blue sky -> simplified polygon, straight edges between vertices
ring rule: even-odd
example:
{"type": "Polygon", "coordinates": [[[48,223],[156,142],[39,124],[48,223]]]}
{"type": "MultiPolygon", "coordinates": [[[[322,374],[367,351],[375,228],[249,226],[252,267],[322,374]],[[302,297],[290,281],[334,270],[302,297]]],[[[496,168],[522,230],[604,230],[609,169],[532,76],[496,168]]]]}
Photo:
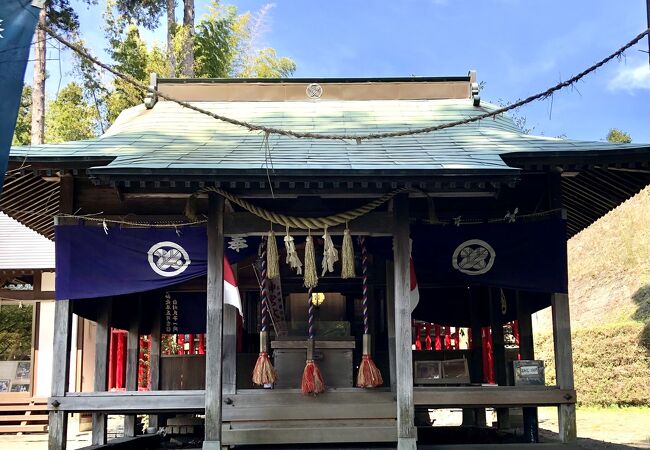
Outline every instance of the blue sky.
{"type": "MultiPolygon", "coordinates": [[[[577,73],[621,46],[646,28],[646,2],[642,0],[548,0],[544,1],[520,0],[403,0],[381,1],[341,0],[315,1],[277,0],[270,12],[260,46],[274,46],[280,55],[292,57],[297,65],[296,77],[454,76],[467,74],[470,69],[477,70],[479,80],[485,82],[482,98],[491,101],[511,101],[533,94],[577,73]]],[[[563,135],[575,139],[602,140],[612,126],[630,133],[634,142],[650,143],[650,72],[647,53],[649,41],[645,40],[629,50],[621,60],[612,62],[576,86],[556,94],[553,99],[536,103],[519,109],[518,114],[525,116],[534,134],[553,136],[563,135]]],[[[79,5],[83,37],[98,54],[105,46],[100,20],[104,1],[91,9],[79,5]]],[[[269,2],[253,0],[230,0],[241,12],[258,10],[269,2]]],[[[50,61],[48,90],[52,95],[59,83],[60,73],[57,61],[50,61]]],[[[209,0],[196,0],[197,19],[208,10],[209,0]]],[[[158,32],[145,34],[148,40],[164,41],[164,26],[158,32]]],[[[69,58],[64,56],[61,72],[65,81],[69,58]]],[[[50,57],[56,57],[56,51],[50,51],[50,57]]],[[[177,16],[180,21],[182,13],[180,7],[177,16]]]]}

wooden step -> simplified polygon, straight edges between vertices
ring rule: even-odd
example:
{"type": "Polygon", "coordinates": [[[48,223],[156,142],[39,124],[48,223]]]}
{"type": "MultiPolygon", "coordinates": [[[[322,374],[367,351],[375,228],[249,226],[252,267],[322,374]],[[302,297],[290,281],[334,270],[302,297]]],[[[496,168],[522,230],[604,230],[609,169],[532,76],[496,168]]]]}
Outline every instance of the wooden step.
{"type": "Polygon", "coordinates": [[[24,414],[14,414],[12,415],[0,415],[0,422],[28,421],[31,422],[43,421],[48,422],[48,414],[32,414],[28,415],[24,414]]]}
{"type": "Polygon", "coordinates": [[[38,425],[0,425],[0,433],[11,433],[32,432],[43,432],[47,431],[48,425],[44,424],[40,424],[38,425]]]}
{"type": "Polygon", "coordinates": [[[33,411],[47,411],[47,405],[35,405],[24,404],[20,405],[0,405],[0,412],[12,412],[33,411]]]}

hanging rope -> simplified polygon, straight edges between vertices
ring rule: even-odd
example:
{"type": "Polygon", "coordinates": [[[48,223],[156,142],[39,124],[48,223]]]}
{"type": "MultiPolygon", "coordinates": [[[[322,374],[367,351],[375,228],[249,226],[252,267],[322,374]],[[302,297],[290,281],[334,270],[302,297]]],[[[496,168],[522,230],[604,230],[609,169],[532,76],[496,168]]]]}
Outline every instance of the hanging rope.
{"type": "Polygon", "coordinates": [[[364,235],[359,237],[359,242],[361,250],[362,278],[362,300],[363,316],[364,334],[368,334],[369,330],[368,319],[368,283],[367,266],[367,262],[368,258],[367,251],[365,244],[365,239],[364,235]]]}
{"type": "Polygon", "coordinates": [[[277,373],[270,360],[268,353],[269,335],[268,330],[269,308],[269,281],[267,273],[266,261],[267,245],[266,239],[262,239],[259,252],[261,273],[260,295],[261,307],[260,351],[252,375],[252,380],[254,384],[261,386],[273,385],[277,380],[277,373]]]}
{"type": "Polygon", "coordinates": [[[489,118],[494,117],[532,102],[548,98],[561,89],[571,86],[584,77],[615,58],[619,57],[628,49],[637,43],[649,33],[650,29],[645,30],[630,41],[614,52],[576,75],[548,89],[511,104],[486,113],[464,119],[436,125],[399,131],[362,134],[329,134],[310,132],[300,132],[255,124],[221,115],[204,109],[187,102],[162,93],[153,87],[144,84],[132,77],[122,73],[108,65],[103,63],[79,46],[70,42],[45,25],[39,25],[46,33],[84,58],[144,92],[148,92],[184,107],[224,122],[245,128],[252,132],[257,131],[267,134],[274,134],[298,138],[304,138],[330,140],[354,140],[358,143],[363,140],[369,140],[399,137],[427,133],[475,122],[489,118]]]}
{"type": "Polygon", "coordinates": [[[364,333],[363,338],[362,359],[359,368],[357,378],[357,387],[366,388],[371,388],[379,386],[383,384],[383,379],[380,371],[377,367],[372,358],[371,351],[371,336],[369,333],[368,296],[368,255],[364,236],[359,236],[359,243],[361,250],[362,278],[362,299],[363,319],[364,333]]]}
{"type": "Polygon", "coordinates": [[[301,384],[301,390],[303,394],[307,394],[316,395],[325,391],[325,384],[321,373],[317,365],[314,360],[315,338],[314,319],[313,288],[309,288],[307,297],[308,301],[308,335],[306,364],[303,373],[301,384]]]}

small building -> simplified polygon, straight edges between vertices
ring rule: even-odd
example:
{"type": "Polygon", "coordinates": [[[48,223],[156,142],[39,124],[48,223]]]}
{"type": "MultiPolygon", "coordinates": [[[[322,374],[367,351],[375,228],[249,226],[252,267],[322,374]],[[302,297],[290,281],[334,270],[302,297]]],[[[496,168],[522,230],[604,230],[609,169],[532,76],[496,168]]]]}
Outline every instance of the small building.
{"type": "Polygon", "coordinates": [[[12,149],[10,164],[36,190],[57,189],[43,214],[41,195],[27,198],[5,190],[0,207],[38,232],[57,240],[57,292],[52,391],[49,402],[51,450],[64,449],[68,414],[80,412],[93,414],[93,443],[105,444],[107,414],[125,414],[125,434],[136,434],[135,415],[149,414],[149,427],[174,429],[177,414],[196,415],[191,431],[200,434],[204,449],[252,445],[388,443],[402,449],[415,449],[416,442],[495,446],[503,442],[537,442],[537,406],[558,407],[561,448],[577,439],[566,265],[566,240],[650,183],[650,145],[578,141],[523,134],[505,114],[414,135],[409,130],[471,119],[498,109],[480,99],[474,72],[462,77],[373,79],[202,80],[151,79],[160,96],[150,95],[145,104],[123,112],[106,134],[92,140],[12,149]],[[69,389],[71,331],[74,314],[96,323],[93,390],[81,392],[69,389]],[[531,314],[551,305],[554,324],[556,385],[544,386],[542,363],[534,359],[531,314]],[[127,330],[126,391],[107,392],[110,327],[127,330]],[[276,382],[257,387],[250,378],[257,361],[270,352],[278,376],[276,382]],[[150,339],[150,391],[138,390],[139,339],[150,339]],[[432,426],[430,412],[442,408],[463,409],[463,426],[454,429],[432,426]],[[384,380],[371,388],[357,388],[359,367],[372,357],[384,380]],[[301,393],[322,390],[305,382],[303,367],[319,366],[326,387],[316,396],[301,393]],[[517,320],[518,349],[509,351],[503,326],[517,320]],[[521,411],[524,435],[503,435],[514,421],[515,410],[521,411]],[[165,354],[181,335],[188,354],[165,354]],[[497,409],[497,426],[485,427],[485,408],[497,409]],[[300,133],[329,133],[329,140],[300,133]],[[296,132],[280,134],[264,126],[296,132]],[[386,131],[404,135],[372,136],[386,131]]]}
{"type": "MultiPolygon", "coordinates": [[[[0,433],[45,432],[47,427],[47,398],[51,393],[52,340],[54,329],[54,243],[4,214],[0,212],[0,342],[0,433]]],[[[7,185],[7,191],[15,187],[10,176],[7,185]]]]}

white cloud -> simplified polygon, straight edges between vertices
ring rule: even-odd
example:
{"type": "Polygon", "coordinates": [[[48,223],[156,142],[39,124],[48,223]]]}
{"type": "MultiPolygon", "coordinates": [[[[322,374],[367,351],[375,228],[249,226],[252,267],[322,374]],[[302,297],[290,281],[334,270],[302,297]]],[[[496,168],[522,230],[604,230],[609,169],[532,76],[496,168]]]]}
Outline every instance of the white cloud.
{"type": "Polygon", "coordinates": [[[624,90],[630,92],[641,89],[646,89],[650,90],[650,68],[647,62],[641,62],[635,66],[627,66],[621,65],[616,72],[614,77],[608,82],[608,90],[613,91],[617,91],[624,90]]]}

